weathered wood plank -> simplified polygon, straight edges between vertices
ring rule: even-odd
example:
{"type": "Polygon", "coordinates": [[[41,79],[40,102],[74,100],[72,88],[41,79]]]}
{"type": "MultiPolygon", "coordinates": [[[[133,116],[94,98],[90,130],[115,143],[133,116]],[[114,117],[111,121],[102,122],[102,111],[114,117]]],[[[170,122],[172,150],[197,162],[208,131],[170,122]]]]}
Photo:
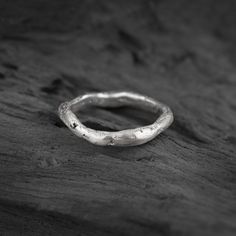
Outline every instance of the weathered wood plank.
{"type": "MultiPolygon", "coordinates": [[[[0,3],[0,141],[0,234],[7,235],[186,235],[235,235],[235,187],[236,101],[235,84],[236,68],[235,31],[236,19],[234,13],[236,9],[234,1],[135,1],[33,1],[4,1],[0,3]],[[57,116],[56,111],[59,104],[85,92],[110,90],[129,90],[145,94],[168,104],[174,111],[175,121],[171,128],[146,145],[126,148],[96,147],[74,136],[62,123],[57,116]]],[[[153,120],[153,115],[132,109],[121,108],[110,110],[87,110],[82,115],[83,122],[91,127],[101,129],[116,130],[148,123],[153,120]]]]}

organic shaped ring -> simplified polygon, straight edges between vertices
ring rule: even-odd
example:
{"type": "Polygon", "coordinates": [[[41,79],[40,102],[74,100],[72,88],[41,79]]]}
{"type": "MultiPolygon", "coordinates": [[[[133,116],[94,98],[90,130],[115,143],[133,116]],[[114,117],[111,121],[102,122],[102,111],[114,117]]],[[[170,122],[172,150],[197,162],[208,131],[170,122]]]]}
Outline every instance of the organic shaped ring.
{"type": "Polygon", "coordinates": [[[73,133],[79,137],[83,138],[92,143],[97,145],[104,146],[110,145],[119,146],[133,146],[143,144],[153,139],[159,134],[170,126],[173,121],[173,114],[169,107],[149,97],[138,94],[131,92],[103,92],[99,93],[89,93],[78,97],[68,102],[62,103],[59,107],[58,112],[61,119],[68,127],[73,133]],[[124,130],[111,132],[91,129],[82,124],[74,113],[78,111],[83,107],[89,105],[93,105],[101,107],[117,107],[129,105],[130,106],[137,106],[142,108],[147,109],[160,114],[156,121],[149,125],[132,129],[128,129],[124,130]]]}

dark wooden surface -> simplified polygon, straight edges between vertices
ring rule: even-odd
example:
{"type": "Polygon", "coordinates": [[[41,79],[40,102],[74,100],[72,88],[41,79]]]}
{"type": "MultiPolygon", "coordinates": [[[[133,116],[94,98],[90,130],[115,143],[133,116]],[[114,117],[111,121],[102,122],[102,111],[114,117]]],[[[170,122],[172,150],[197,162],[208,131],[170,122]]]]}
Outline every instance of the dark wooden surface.
{"type": "MultiPolygon", "coordinates": [[[[158,1],[68,1],[64,0],[46,1],[0,1],[0,235],[81,235],[85,236],[114,235],[235,235],[235,179],[236,111],[236,5],[234,0],[218,1],[203,0],[199,1],[186,0],[158,1]],[[111,90],[129,90],[145,94],[168,104],[174,110],[175,122],[168,130],[146,145],[128,148],[96,147],[74,136],[62,123],[57,116],[56,111],[59,104],[85,92],[111,90]]],[[[125,108],[114,110],[89,110],[83,114],[83,121],[90,127],[101,129],[117,130],[150,122],[153,118],[150,114],[125,108]]]]}

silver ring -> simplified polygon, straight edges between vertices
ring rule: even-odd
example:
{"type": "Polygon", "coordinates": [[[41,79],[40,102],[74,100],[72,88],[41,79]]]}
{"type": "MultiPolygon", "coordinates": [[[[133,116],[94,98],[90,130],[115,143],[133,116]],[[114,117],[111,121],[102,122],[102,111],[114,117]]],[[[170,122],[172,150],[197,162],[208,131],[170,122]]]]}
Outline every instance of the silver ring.
{"type": "Polygon", "coordinates": [[[169,107],[149,97],[138,94],[131,92],[102,92],[100,93],[90,93],[77,97],[70,101],[63,103],[59,106],[58,112],[61,119],[72,132],[79,137],[83,138],[92,143],[97,145],[104,146],[112,145],[117,146],[134,146],[146,143],[154,138],[159,134],[170,126],[173,121],[173,113],[169,107]],[[119,131],[112,132],[96,130],[89,128],[82,124],[74,112],[78,111],[83,107],[88,105],[93,105],[101,107],[117,107],[129,105],[130,106],[137,106],[146,109],[148,109],[156,113],[160,112],[161,113],[155,122],[149,125],[132,129],[128,129],[119,131]]]}

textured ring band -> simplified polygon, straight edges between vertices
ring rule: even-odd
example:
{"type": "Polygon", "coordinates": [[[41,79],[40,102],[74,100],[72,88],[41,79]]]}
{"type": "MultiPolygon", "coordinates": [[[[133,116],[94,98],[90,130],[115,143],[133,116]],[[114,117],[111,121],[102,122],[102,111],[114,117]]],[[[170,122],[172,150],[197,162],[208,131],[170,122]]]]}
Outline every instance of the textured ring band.
{"type": "Polygon", "coordinates": [[[62,103],[59,107],[58,111],[59,115],[63,122],[67,125],[70,130],[78,136],[85,139],[90,142],[97,145],[105,146],[109,145],[122,146],[133,146],[142,144],[147,142],[153,139],[159,134],[170,126],[173,121],[173,114],[169,107],[149,97],[138,94],[131,92],[105,92],[101,93],[91,93],[80,96],[68,102],[62,103]],[[112,132],[95,130],[87,127],[81,123],[77,117],[73,112],[79,111],[79,109],[88,105],[95,105],[101,107],[109,107],[132,106],[136,106],[156,112],[160,112],[160,115],[154,123],[147,126],[140,127],[136,128],[112,132]]]}

